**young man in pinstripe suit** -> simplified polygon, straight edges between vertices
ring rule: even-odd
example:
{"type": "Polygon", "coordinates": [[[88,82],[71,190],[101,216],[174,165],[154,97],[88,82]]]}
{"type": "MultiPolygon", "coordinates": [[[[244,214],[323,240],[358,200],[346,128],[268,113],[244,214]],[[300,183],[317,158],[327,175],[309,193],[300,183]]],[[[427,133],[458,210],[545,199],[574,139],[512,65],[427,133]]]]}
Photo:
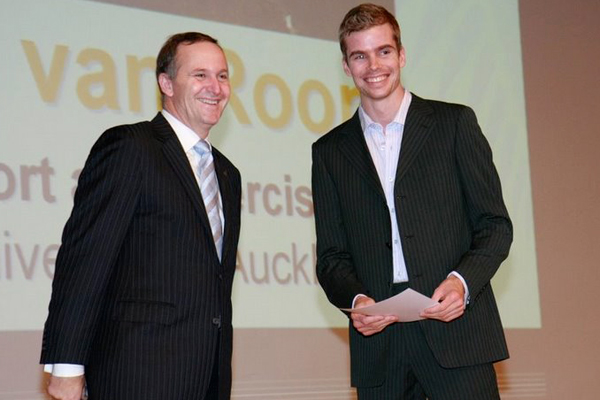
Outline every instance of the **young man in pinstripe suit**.
{"type": "Polygon", "coordinates": [[[409,287],[432,297],[439,304],[423,312],[424,321],[399,323],[396,317],[350,314],[351,376],[360,400],[414,399],[447,400],[478,400],[499,398],[493,363],[509,357],[490,281],[503,260],[507,257],[512,239],[512,226],[502,198],[501,189],[489,146],[478,125],[473,111],[465,106],[422,99],[406,90],[399,79],[406,60],[397,20],[383,7],[365,3],[348,11],[340,27],[339,34],[344,70],[353,80],[360,93],[361,104],[354,116],[317,141],[313,147],[313,194],[317,235],[317,272],[319,280],[330,301],[339,308],[363,307],[392,296],[409,287]]]}

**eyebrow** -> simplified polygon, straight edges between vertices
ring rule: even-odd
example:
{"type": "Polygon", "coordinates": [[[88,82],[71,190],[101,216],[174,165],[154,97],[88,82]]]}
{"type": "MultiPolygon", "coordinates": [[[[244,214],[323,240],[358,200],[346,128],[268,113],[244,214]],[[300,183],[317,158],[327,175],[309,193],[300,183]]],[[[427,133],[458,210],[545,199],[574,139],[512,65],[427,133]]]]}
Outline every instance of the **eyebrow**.
{"type": "MultiPolygon", "coordinates": [[[[385,44],[381,46],[380,46],[375,49],[375,52],[378,52],[385,49],[390,48],[394,49],[395,47],[394,45],[390,44],[385,44]]],[[[361,50],[357,50],[352,52],[347,56],[350,57],[351,57],[357,54],[364,54],[368,52],[369,51],[361,50]]]]}
{"type": "MultiPolygon", "coordinates": [[[[208,73],[210,73],[212,70],[208,68],[196,68],[191,71],[192,74],[203,72],[208,73]]],[[[214,73],[217,75],[224,73],[229,73],[229,72],[228,68],[222,68],[224,69],[218,70],[214,73]]]]}
{"type": "Polygon", "coordinates": [[[357,50],[358,51],[354,51],[348,54],[348,56],[349,58],[355,56],[353,55],[362,54],[365,52],[361,51],[357,50]]]}

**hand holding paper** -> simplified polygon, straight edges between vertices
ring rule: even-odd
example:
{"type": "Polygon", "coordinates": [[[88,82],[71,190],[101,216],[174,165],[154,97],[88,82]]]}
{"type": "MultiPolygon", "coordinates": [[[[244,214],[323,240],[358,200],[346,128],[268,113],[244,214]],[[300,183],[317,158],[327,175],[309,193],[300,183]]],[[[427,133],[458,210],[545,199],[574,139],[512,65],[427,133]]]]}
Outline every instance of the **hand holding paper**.
{"type": "Polygon", "coordinates": [[[449,322],[463,315],[465,308],[465,287],[461,281],[455,276],[452,275],[447,278],[437,287],[432,296],[432,299],[440,303],[434,307],[429,308],[421,312],[421,316],[428,319],[435,319],[446,322],[449,322]]]}
{"type": "MultiPolygon", "coordinates": [[[[359,313],[351,313],[350,315],[354,328],[359,332],[365,336],[369,336],[381,332],[388,326],[394,323],[398,322],[398,317],[394,315],[367,315],[359,313]]],[[[362,309],[366,307],[369,307],[375,304],[375,300],[369,297],[363,295],[358,297],[354,303],[355,309],[362,309]]]]}
{"type": "Polygon", "coordinates": [[[369,306],[365,307],[349,309],[342,309],[342,310],[358,314],[373,316],[384,316],[388,315],[397,316],[399,322],[410,322],[425,319],[420,314],[425,309],[440,304],[430,298],[409,288],[395,296],[369,306]]]}

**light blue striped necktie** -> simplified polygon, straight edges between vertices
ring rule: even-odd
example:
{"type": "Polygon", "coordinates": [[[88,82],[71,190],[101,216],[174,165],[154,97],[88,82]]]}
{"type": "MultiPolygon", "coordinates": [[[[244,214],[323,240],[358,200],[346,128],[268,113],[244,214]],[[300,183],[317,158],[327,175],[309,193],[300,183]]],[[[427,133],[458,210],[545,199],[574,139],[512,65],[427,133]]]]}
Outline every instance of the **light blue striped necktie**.
{"type": "Polygon", "coordinates": [[[199,178],[201,192],[205,206],[218,256],[220,261],[222,253],[222,244],[223,236],[222,225],[220,216],[219,189],[215,171],[212,153],[208,143],[204,140],[200,140],[193,148],[200,156],[200,163],[196,172],[199,178]]]}

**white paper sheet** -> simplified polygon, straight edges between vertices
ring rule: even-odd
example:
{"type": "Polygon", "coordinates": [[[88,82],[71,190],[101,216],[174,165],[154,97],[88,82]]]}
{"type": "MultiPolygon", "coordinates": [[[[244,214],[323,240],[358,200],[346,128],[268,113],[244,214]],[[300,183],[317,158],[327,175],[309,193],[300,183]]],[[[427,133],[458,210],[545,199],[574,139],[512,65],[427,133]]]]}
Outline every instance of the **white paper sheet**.
{"type": "Polygon", "coordinates": [[[401,322],[410,322],[425,319],[419,316],[420,312],[427,308],[437,305],[438,303],[426,296],[412,289],[408,288],[402,292],[392,297],[367,307],[348,309],[341,309],[344,311],[369,315],[395,315],[399,317],[401,322]]]}

